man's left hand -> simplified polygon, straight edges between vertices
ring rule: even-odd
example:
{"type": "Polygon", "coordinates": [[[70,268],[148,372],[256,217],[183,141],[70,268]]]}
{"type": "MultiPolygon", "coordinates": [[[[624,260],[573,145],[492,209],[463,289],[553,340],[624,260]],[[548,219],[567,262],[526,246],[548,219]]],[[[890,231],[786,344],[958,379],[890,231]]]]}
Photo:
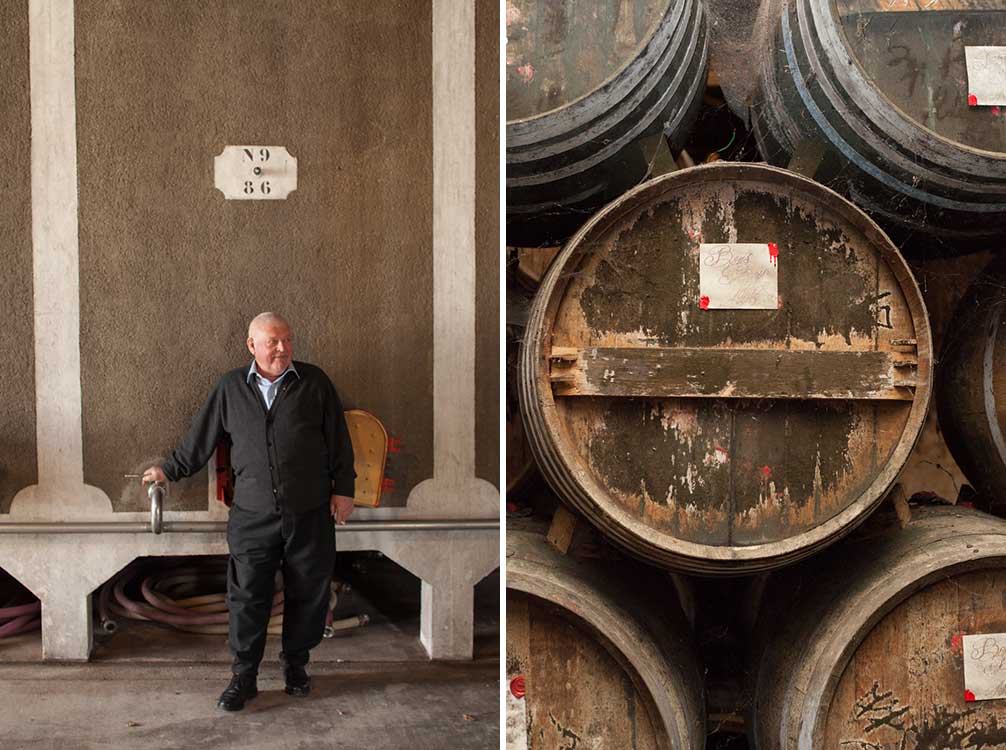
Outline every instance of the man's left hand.
{"type": "Polygon", "coordinates": [[[354,510],[354,498],[340,495],[331,495],[330,502],[331,512],[335,519],[336,524],[340,525],[344,525],[354,510]]]}

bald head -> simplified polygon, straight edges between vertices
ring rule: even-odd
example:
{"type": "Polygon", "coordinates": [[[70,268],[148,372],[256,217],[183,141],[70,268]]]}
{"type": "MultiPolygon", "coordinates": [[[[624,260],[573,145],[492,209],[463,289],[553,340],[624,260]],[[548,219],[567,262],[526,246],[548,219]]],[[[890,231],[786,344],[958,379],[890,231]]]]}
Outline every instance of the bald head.
{"type": "Polygon", "coordinates": [[[273,381],[285,372],[292,360],[293,352],[293,335],[289,324],[282,316],[271,312],[263,312],[253,318],[249,325],[247,344],[249,350],[255,359],[257,369],[262,376],[273,381]]]}
{"type": "Polygon", "coordinates": [[[278,325],[285,326],[289,331],[290,327],[288,321],[279,314],[271,312],[262,312],[254,317],[249,324],[248,329],[248,337],[253,338],[257,330],[261,330],[265,327],[271,325],[278,325]]]}

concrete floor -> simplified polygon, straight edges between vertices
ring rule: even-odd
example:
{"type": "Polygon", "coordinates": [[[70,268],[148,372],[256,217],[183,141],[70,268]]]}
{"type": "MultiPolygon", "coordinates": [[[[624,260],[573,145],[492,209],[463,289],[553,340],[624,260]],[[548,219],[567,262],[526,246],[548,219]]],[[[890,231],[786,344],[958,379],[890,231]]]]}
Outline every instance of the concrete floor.
{"type": "Polygon", "coordinates": [[[305,750],[317,748],[366,748],[370,750],[417,750],[425,748],[489,749],[499,747],[498,666],[483,664],[355,664],[351,669],[326,664],[314,665],[312,695],[302,699],[285,695],[279,667],[264,668],[259,681],[260,694],[242,712],[228,713],[215,708],[215,701],[227,681],[226,670],[215,664],[172,665],[116,664],[101,663],[67,666],[44,664],[0,665],[0,691],[7,709],[0,714],[0,745],[9,750],[128,750],[182,750],[235,748],[281,750],[305,750]]]}
{"type": "Polygon", "coordinates": [[[312,695],[295,699],[284,694],[281,669],[276,660],[280,639],[270,638],[259,681],[260,695],[241,712],[230,714],[215,708],[216,699],[228,682],[230,657],[224,636],[190,635],[156,624],[123,621],[117,634],[97,637],[91,664],[70,665],[40,663],[40,636],[36,633],[0,641],[0,692],[8,709],[0,714],[0,749],[63,750],[238,748],[271,750],[329,748],[482,750],[499,746],[499,574],[495,572],[476,587],[475,658],[470,662],[430,662],[418,640],[419,581],[385,559],[363,558],[363,565],[345,569],[341,577],[354,585],[353,591],[340,599],[337,615],[366,612],[372,623],[327,640],[311,653],[312,695]]]}

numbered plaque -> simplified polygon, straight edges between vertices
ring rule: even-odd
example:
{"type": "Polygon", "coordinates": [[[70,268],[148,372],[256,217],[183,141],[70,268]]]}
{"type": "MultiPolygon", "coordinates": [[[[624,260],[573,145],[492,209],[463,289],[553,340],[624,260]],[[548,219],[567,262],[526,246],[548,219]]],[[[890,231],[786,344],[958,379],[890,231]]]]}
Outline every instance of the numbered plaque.
{"type": "Polygon", "coordinates": [[[292,157],[283,146],[266,146],[236,145],[226,147],[214,160],[215,187],[221,191],[228,200],[285,200],[289,193],[297,189],[297,159],[292,157]]]}

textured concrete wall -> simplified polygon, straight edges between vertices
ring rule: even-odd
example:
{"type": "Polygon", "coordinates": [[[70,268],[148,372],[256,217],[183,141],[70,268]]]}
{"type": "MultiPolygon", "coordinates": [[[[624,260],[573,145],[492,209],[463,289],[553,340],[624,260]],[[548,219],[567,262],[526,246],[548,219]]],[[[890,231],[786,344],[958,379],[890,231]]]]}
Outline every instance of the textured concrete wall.
{"type": "MultiPolygon", "coordinates": [[[[141,510],[146,503],[136,484],[121,478],[166,454],[181,438],[210,386],[223,371],[250,361],[243,345],[247,320],[262,309],[279,310],[292,321],[297,339],[295,357],[320,364],[332,376],[347,406],[375,412],[402,446],[389,468],[396,490],[383,503],[400,506],[412,487],[432,474],[431,5],[413,0],[383,0],[380,8],[356,3],[77,1],[75,6],[77,114],[80,210],[81,352],[85,481],[106,491],[116,510],[141,510]],[[228,143],[284,146],[298,161],[299,188],[286,201],[226,201],[213,185],[213,159],[228,143]]],[[[206,473],[172,488],[170,509],[206,508],[206,473]]]]}
{"type": "Polygon", "coordinates": [[[491,482],[499,489],[499,253],[499,31],[500,21],[498,4],[479,1],[475,6],[476,62],[475,74],[476,162],[476,386],[476,475],[491,482]]]}
{"type": "Polygon", "coordinates": [[[3,353],[0,357],[0,453],[0,512],[7,512],[13,497],[18,490],[37,481],[34,362],[31,195],[28,6],[27,0],[0,2],[0,48],[3,52],[3,62],[0,66],[0,188],[2,192],[0,203],[0,311],[3,353]]]}

